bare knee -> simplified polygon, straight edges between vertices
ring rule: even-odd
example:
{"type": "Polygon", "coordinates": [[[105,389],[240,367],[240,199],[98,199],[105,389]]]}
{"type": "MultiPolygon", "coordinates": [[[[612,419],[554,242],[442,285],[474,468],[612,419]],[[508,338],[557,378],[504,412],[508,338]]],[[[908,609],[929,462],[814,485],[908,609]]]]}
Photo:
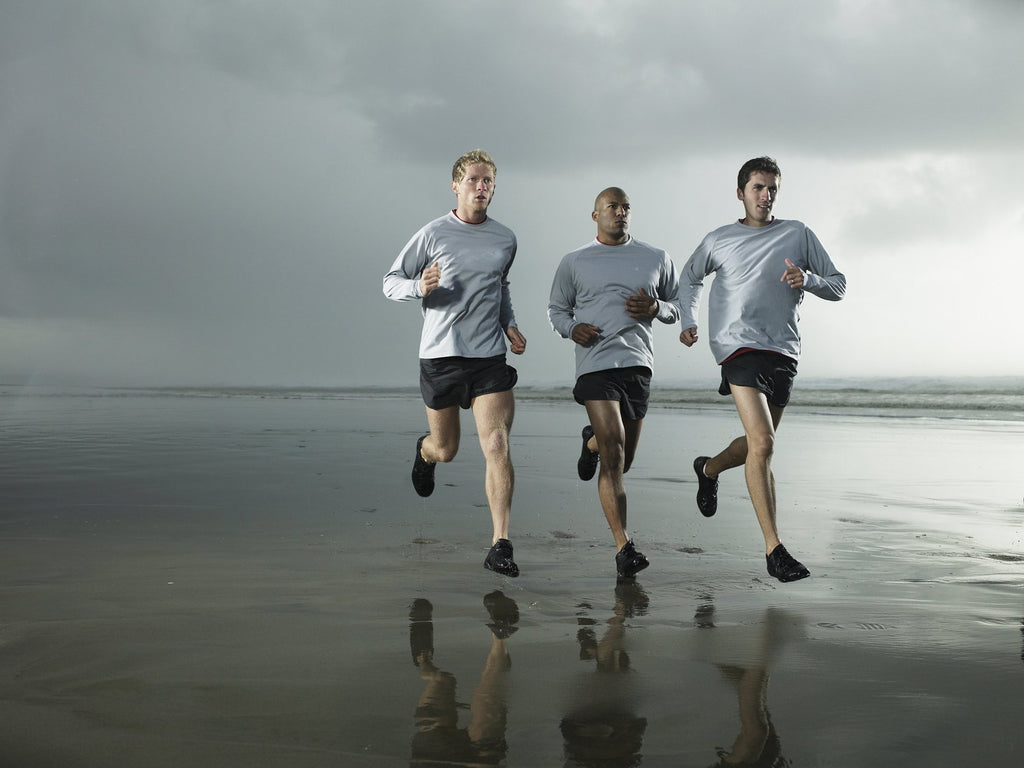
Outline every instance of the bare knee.
{"type": "Polygon", "coordinates": [[[507,427],[501,427],[491,430],[481,441],[481,447],[487,461],[500,461],[508,458],[510,451],[510,444],[509,431],[507,427]]]}
{"type": "Polygon", "coordinates": [[[631,457],[627,460],[622,444],[616,441],[600,446],[601,465],[602,469],[617,470],[623,473],[627,472],[631,461],[631,457]]]}
{"type": "Polygon", "coordinates": [[[747,436],[746,440],[747,444],[747,452],[748,458],[764,460],[770,460],[774,451],[775,436],[772,434],[764,434],[762,435],[747,436]]]}
{"type": "Polygon", "coordinates": [[[457,455],[459,448],[459,439],[445,441],[443,442],[439,440],[435,436],[432,442],[432,458],[439,463],[447,463],[452,461],[457,455]]]}

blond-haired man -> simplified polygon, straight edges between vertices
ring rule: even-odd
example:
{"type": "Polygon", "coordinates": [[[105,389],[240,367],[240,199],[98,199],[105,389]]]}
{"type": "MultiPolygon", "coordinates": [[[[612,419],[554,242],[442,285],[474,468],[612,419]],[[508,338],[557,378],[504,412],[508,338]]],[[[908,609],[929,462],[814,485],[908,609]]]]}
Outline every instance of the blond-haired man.
{"type": "Polygon", "coordinates": [[[513,390],[518,372],[506,363],[506,349],[522,355],[527,341],[517,328],[510,295],[508,275],[516,254],[517,242],[514,232],[487,215],[495,191],[497,170],[493,160],[483,150],[474,150],[461,156],[453,165],[451,186],[457,207],[421,228],[410,240],[383,279],[384,294],[393,301],[421,301],[423,321],[419,350],[421,391],[426,408],[429,431],[417,440],[412,475],[413,487],[421,497],[433,494],[436,463],[452,462],[458,452],[461,434],[460,409],[472,410],[486,464],[485,488],[492,519],[492,544],[484,563],[486,568],[507,576],[519,575],[508,533],[515,476],[510,455],[509,436],[514,414],[513,390]]]}

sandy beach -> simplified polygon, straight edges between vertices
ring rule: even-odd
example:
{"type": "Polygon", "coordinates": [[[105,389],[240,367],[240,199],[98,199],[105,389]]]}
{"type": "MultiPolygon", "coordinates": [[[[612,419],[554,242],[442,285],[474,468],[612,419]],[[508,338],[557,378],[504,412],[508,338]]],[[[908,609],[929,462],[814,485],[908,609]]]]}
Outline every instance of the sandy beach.
{"type": "Polygon", "coordinates": [[[415,438],[425,430],[421,403],[413,396],[351,397],[211,396],[140,393],[71,395],[5,391],[0,401],[0,765],[14,768],[148,766],[696,766],[725,765],[864,766],[1017,765],[1024,753],[1024,534],[1020,465],[1024,423],[786,411],[775,459],[782,537],[813,577],[787,586],[767,577],[758,529],[739,473],[723,476],[718,516],[702,519],[694,504],[693,456],[718,450],[737,432],[738,421],[728,408],[652,408],[628,484],[631,534],[653,564],[632,583],[616,584],[612,544],[592,484],[574,477],[583,409],[574,404],[519,400],[512,443],[517,479],[512,531],[521,577],[506,579],[481,568],[490,535],[479,448],[468,419],[459,458],[438,470],[435,495],[420,500],[408,482],[415,438]]]}

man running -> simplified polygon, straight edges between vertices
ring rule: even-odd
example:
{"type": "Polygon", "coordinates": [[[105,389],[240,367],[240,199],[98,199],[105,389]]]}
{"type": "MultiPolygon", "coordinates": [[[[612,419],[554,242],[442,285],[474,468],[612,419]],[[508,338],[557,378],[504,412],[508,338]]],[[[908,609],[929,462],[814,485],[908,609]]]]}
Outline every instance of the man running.
{"type": "Polygon", "coordinates": [[[798,310],[805,291],[832,302],[844,298],[846,277],[838,271],[813,232],[799,221],[775,219],[772,213],[781,182],[781,170],[771,157],[748,160],[739,170],[737,196],[744,206],[744,218],[714,230],[706,236],[682,269],[680,280],[681,342],[689,347],[697,341],[697,318],[704,277],[716,273],[709,295],[710,348],[721,369],[720,395],[732,395],[745,433],[714,457],[700,456],[693,462],[698,481],[697,505],[703,516],[712,517],[717,509],[718,477],[723,471],[743,465],[748,491],[764,538],[768,574],[784,582],[806,578],[810,571],[788,553],[778,536],[775,484],[771,463],[777,429],[790,396],[800,354],[798,310]]]}
{"type": "Polygon", "coordinates": [[[575,400],[586,408],[590,423],[583,428],[581,452],[577,467],[580,479],[590,481],[600,463],[599,498],[618,551],[615,558],[618,577],[628,578],[650,565],[646,557],[636,549],[627,531],[627,502],[623,480],[633,461],[648,406],[653,365],[653,319],[672,325],[679,318],[677,273],[668,253],[633,238],[629,233],[631,214],[629,196],[619,187],[608,187],[597,196],[591,218],[598,224],[596,240],[564,256],[554,276],[547,315],[557,334],[575,342],[576,370],[575,400]]]}
{"type": "Polygon", "coordinates": [[[508,533],[515,476],[510,455],[509,436],[514,414],[513,388],[517,381],[517,371],[506,363],[506,339],[513,354],[523,354],[527,341],[517,328],[509,291],[508,274],[516,254],[517,241],[513,231],[486,215],[496,187],[496,165],[487,153],[475,149],[459,158],[453,166],[451,186],[458,205],[449,213],[427,224],[412,237],[383,279],[384,295],[396,301],[421,300],[424,318],[419,349],[421,392],[425,403],[429,432],[417,440],[412,476],[413,489],[423,498],[432,495],[436,464],[454,460],[461,438],[460,409],[472,410],[486,464],[485,488],[493,526],[492,544],[483,566],[511,578],[519,575],[508,533]]]}

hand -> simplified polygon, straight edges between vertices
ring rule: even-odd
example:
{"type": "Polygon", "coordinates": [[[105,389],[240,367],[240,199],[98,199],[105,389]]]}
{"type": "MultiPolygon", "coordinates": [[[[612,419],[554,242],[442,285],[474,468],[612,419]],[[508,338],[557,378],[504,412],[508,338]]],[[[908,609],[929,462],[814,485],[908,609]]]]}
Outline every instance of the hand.
{"type": "Polygon", "coordinates": [[[527,343],[526,339],[519,331],[517,327],[510,325],[506,331],[506,335],[510,342],[510,348],[513,353],[519,355],[524,354],[527,343]]]}
{"type": "Polygon", "coordinates": [[[691,327],[683,330],[680,334],[679,341],[688,347],[691,347],[698,340],[697,327],[691,327]]]}
{"type": "Polygon", "coordinates": [[[656,298],[647,294],[642,287],[637,289],[637,294],[633,294],[628,297],[626,303],[626,309],[627,313],[631,318],[638,319],[649,319],[656,316],[658,303],[656,298]]]}
{"type": "Polygon", "coordinates": [[[796,266],[787,258],[785,261],[787,268],[783,274],[781,280],[787,283],[792,289],[802,289],[804,282],[804,274],[802,270],[796,266]]]}
{"type": "Polygon", "coordinates": [[[434,290],[439,286],[441,278],[441,270],[438,263],[434,262],[423,271],[419,283],[420,294],[424,297],[428,296],[434,290]]]}
{"type": "Polygon", "coordinates": [[[600,336],[601,329],[593,325],[585,323],[579,323],[572,329],[571,338],[574,342],[582,346],[589,346],[595,342],[600,336]]]}

